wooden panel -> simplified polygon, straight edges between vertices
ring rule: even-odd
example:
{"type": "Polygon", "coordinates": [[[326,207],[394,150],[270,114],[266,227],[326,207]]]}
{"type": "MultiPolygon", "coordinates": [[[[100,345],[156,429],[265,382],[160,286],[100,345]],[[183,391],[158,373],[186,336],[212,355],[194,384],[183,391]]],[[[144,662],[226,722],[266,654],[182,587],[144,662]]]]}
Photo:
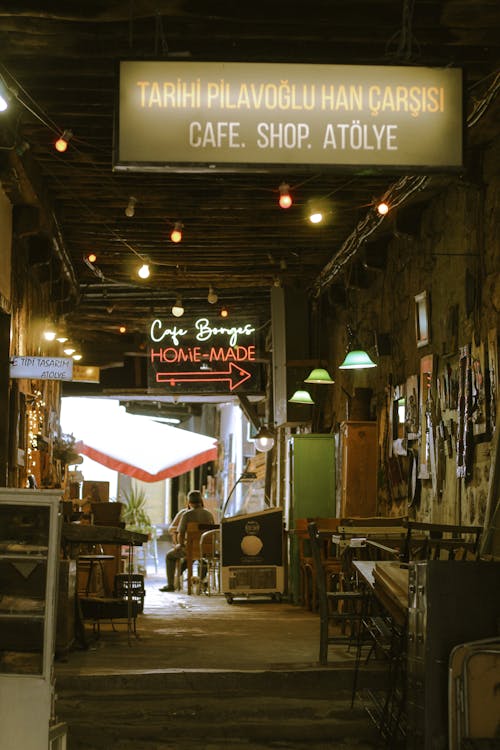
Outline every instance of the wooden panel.
{"type": "Polygon", "coordinates": [[[357,516],[364,517],[374,516],[377,512],[377,422],[346,422],[341,424],[342,438],[342,460],[341,517],[357,516]]]}

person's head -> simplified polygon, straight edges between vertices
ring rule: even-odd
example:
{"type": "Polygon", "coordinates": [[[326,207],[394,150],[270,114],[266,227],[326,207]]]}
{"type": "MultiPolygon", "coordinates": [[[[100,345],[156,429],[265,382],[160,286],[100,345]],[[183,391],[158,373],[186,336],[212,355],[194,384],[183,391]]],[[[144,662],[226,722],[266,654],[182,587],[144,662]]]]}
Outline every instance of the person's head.
{"type": "Polygon", "coordinates": [[[203,503],[200,491],[196,490],[191,490],[188,494],[187,498],[189,506],[193,508],[202,507],[203,503]]]}

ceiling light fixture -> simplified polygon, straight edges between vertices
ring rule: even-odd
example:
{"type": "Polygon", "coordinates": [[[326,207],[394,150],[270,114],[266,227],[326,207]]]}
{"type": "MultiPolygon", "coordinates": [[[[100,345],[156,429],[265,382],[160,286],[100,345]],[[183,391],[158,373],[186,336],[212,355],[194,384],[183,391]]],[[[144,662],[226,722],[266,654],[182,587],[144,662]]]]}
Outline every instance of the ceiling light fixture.
{"type": "Polygon", "coordinates": [[[63,333],[60,334],[56,336],[56,338],[57,341],[62,344],[66,343],[68,340],[68,336],[63,333]]]}
{"type": "Polygon", "coordinates": [[[211,285],[210,284],[207,297],[207,301],[211,304],[216,304],[218,300],[218,296],[217,294],[211,285]]]}
{"type": "Polygon", "coordinates": [[[10,89],[9,88],[2,77],[0,75],[0,112],[4,112],[9,108],[9,104],[11,99],[10,89]]]}
{"type": "Polygon", "coordinates": [[[138,269],[137,273],[138,275],[141,279],[145,279],[149,278],[150,274],[150,269],[149,264],[145,263],[138,269]]]}
{"type": "Polygon", "coordinates": [[[291,403],[306,404],[310,405],[315,404],[309,392],[304,389],[298,388],[291,397],[291,398],[287,400],[291,403]]]}
{"type": "Polygon", "coordinates": [[[43,331],[43,336],[46,341],[54,341],[57,335],[55,330],[51,327],[48,328],[43,331]]]}
{"type": "Polygon", "coordinates": [[[64,347],[63,352],[68,356],[72,356],[76,351],[76,349],[70,344],[68,344],[68,345],[64,347]]]}
{"type": "Polygon", "coordinates": [[[80,361],[82,358],[82,354],[78,353],[74,353],[72,356],[73,360],[76,361],[80,361]]]}
{"type": "Polygon", "coordinates": [[[359,348],[360,349],[352,349],[347,353],[343,362],[339,367],[339,369],[365,369],[372,368],[377,366],[375,362],[374,363],[366,351],[359,348]]]}
{"type": "Polygon", "coordinates": [[[331,377],[327,370],[323,368],[314,368],[304,380],[305,383],[322,384],[332,384],[335,382],[331,377]]]}
{"type": "Polygon", "coordinates": [[[135,208],[137,201],[137,200],[134,196],[130,196],[126,207],[124,212],[126,217],[130,218],[134,217],[135,213],[135,208]]]}
{"type": "Polygon", "coordinates": [[[255,449],[261,452],[268,452],[273,448],[275,441],[273,432],[268,428],[261,426],[254,439],[255,449]]]}
{"type": "Polygon", "coordinates": [[[279,201],[279,205],[282,209],[286,209],[290,208],[293,202],[292,198],[289,191],[291,189],[287,183],[282,182],[279,187],[280,194],[279,201]]]}
{"type": "Polygon", "coordinates": [[[72,130],[64,130],[62,134],[58,138],[55,142],[55,147],[58,152],[63,153],[67,150],[68,144],[73,136],[72,130]]]}
{"type": "Polygon", "coordinates": [[[182,298],[179,296],[177,296],[176,300],[171,310],[172,314],[176,317],[181,317],[184,313],[184,307],[182,302],[182,298]]]}
{"type": "Polygon", "coordinates": [[[182,239],[183,235],[183,226],[182,222],[175,222],[174,227],[170,235],[171,241],[175,243],[180,243],[182,239]]]}

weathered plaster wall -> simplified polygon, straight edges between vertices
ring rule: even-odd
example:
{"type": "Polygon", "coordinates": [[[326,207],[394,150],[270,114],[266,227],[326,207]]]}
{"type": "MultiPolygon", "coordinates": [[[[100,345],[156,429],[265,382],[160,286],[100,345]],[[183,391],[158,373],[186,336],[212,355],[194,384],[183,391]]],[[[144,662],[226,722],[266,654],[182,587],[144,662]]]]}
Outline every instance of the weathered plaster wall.
{"type": "MultiPolygon", "coordinates": [[[[453,523],[483,523],[486,509],[491,458],[491,439],[495,425],[495,406],[488,394],[488,378],[492,361],[491,376],[498,378],[497,334],[500,328],[500,170],[500,144],[498,140],[482,153],[482,161],[476,173],[483,176],[475,182],[453,177],[420,206],[420,215],[411,232],[407,230],[402,211],[391,216],[385,270],[369,270],[369,288],[347,288],[347,305],[337,305],[334,298],[329,314],[331,365],[336,374],[336,383],[325,411],[325,427],[333,427],[347,417],[349,398],[359,386],[373,389],[371,414],[379,423],[379,513],[407,514],[420,520],[453,523]],[[409,377],[419,375],[422,356],[433,355],[433,372],[431,382],[433,434],[439,467],[433,482],[431,463],[428,456],[429,478],[420,478],[420,496],[413,502],[395,491],[389,480],[389,464],[401,471],[404,481],[408,479],[409,457],[393,458],[391,415],[395,387],[400,386],[403,394],[409,377]],[[457,442],[462,433],[459,407],[460,373],[460,355],[464,353],[463,347],[470,347],[473,396],[473,408],[477,385],[479,401],[471,414],[474,433],[471,472],[466,478],[457,476],[457,442]],[[379,363],[376,369],[348,373],[337,369],[345,353],[346,325],[354,319],[363,344],[379,363]],[[415,295],[426,291],[430,302],[430,342],[423,346],[417,347],[415,324],[415,295]],[[375,335],[388,334],[391,345],[390,353],[382,354],[374,348],[375,335]],[[450,396],[446,395],[445,387],[451,387],[450,396]]],[[[408,440],[408,430],[402,427],[407,447],[421,449],[422,431],[421,426],[419,439],[408,440]]],[[[345,283],[351,281],[347,270],[345,283]]]]}

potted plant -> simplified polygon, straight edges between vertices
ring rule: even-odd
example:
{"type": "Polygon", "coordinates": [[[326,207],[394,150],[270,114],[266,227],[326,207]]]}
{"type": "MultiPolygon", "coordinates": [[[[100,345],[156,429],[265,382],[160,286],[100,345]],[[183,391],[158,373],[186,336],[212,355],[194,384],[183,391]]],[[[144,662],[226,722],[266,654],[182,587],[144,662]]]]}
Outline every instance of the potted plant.
{"type": "Polygon", "coordinates": [[[146,509],[147,497],[145,490],[132,485],[130,490],[124,491],[122,501],[123,504],[121,517],[127,530],[139,532],[151,536],[153,529],[153,525],[146,509]]]}

